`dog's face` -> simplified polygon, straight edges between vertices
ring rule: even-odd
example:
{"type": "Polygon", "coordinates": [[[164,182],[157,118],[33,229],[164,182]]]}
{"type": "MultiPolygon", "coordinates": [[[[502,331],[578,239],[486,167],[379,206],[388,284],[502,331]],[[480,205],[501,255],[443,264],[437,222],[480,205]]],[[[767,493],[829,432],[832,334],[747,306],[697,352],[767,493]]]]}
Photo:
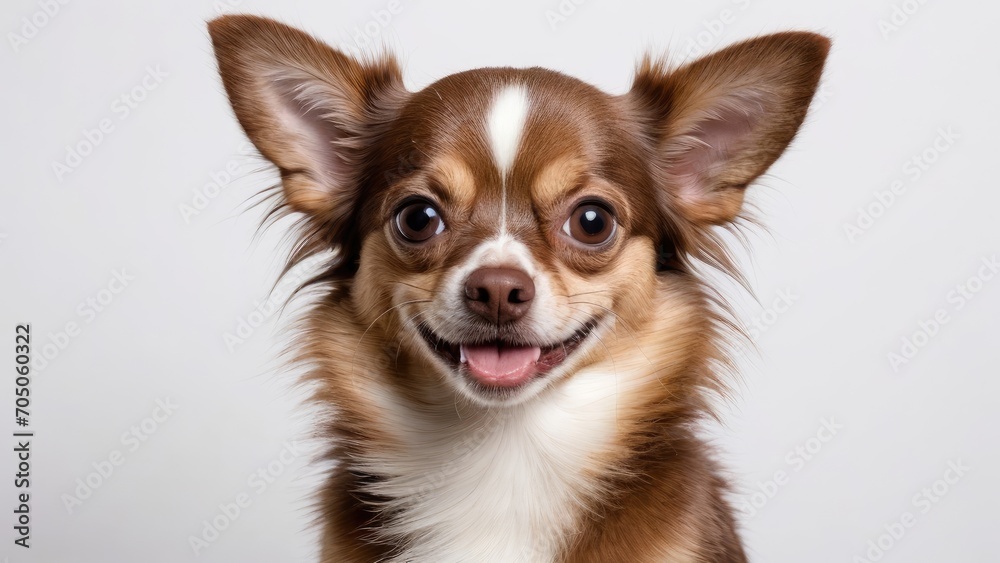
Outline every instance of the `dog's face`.
{"type": "MultiPolygon", "coordinates": [[[[480,70],[449,77],[414,95],[400,112],[397,125],[385,141],[389,158],[405,155],[411,171],[387,183],[374,199],[365,222],[372,226],[361,244],[355,294],[372,311],[392,310],[405,327],[401,333],[420,335],[400,341],[410,354],[421,355],[464,394],[476,400],[492,403],[522,401],[570,371],[611,322],[627,322],[630,312],[615,312],[623,304],[648,302],[655,262],[654,241],[658,216],[647,211],[656,206],[650,179],[637,156],[641,151],[616,100],[576,80],[546,71],[480,70]]],[[[377,166],[378,170],[392,170],[392,160],[377,166]]]]}
{"type": "Polygon", "coordinates": [[[718,259],[710,227],[730,222],[739,214],[745,188],[780,155],[801,123],[818,80],[829,43],[813,34],[781,34],[750,41],[673,71],[647,60],[640,66],[631,92],[610,96],[580,81],[543,69],[482,69],[451,75],[414,94],[406,91],[392,58],[358,62],[295,30],[257,17],[224,17],[210,27],[224,81],[239,120],[262,154],[280,168],[285,201],[308,219],[302,252],[336,248],[340,258],[328,275],[349,289],[340,294],[361,335],[391,343],[410,367],[408,386],[443,378],[454,391],[484,405],[514,404],[529,400],[587,366],[614,361],[615,351],[631,345],[644,355],[652,348],[666,355],[667,367],[681,372],[689,355],[697,355],[711,311],[688,267],[691,258],[718,259]]]}

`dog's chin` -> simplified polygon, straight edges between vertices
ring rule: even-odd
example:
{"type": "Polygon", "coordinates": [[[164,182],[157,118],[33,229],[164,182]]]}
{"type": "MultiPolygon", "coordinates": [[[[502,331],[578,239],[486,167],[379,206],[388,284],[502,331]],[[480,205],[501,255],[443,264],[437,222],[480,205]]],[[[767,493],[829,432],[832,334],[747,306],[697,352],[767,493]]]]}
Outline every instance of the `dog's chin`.
{"type": "Polygon", "coordinates": [[[511,405],[522,402],[535,394],[592,339],[601,322],[595,318],[585,324],[568,338],[562,341],[540,345],[504,338],[490,341],[451,342],[439,336],[423,324],[418,329],[431,354],[446,366],[459,384],[463,393],[474,401],[490,406],[511,405]]]}

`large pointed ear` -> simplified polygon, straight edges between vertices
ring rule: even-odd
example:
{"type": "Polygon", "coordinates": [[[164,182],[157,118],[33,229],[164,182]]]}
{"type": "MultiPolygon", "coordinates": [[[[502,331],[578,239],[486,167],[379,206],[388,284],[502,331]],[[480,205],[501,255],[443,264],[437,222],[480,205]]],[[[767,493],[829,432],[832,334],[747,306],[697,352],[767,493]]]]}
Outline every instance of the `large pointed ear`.
{"type": "Polygon", "coordinates": [[[211,21],[208,26],[224,86],[240,124],[262,155],[276,165],[280,172],[284,194],[292,208],[310,215],[333,230],[344,229],[358,200],[359,178],[369,139],[406,94],[398,66],[392,57],[359,61],[333,49],[307,34],[269,19],[242,15],[227,15],[211,21]]]}
{"type": "Polygon", "coordinates": [[[789,32],[760,37],[740,43],[675,69],[647,57],[640,63],[632,88],[628,94],[649,126],[648,133],[655,143],[656,169],[660,174],[662,186],[671,204],[693,223],[702,225],[723,224],[736,218],[742,206],[745,188],[771,165],[785,149],[802,123],[817,86],[830,45],[828,38],[813,33],[789,32]]]}

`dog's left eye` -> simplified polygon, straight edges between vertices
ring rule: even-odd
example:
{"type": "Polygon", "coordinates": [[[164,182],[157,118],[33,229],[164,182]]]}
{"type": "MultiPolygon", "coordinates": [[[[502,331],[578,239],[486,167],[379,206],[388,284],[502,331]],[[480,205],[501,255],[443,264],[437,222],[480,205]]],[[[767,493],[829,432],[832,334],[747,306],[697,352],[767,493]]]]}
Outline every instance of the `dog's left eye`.
{"type": "Polygon", "coordinates": [[[617,230],[616,222],[611,212],[600,203],[589,202],[578,205],[563,226],[563,232],[575,240],[589,246],[600,246],[611,240],[617,230]]]}
{"type": "Polygon", "coordinates": [[[445,226],[436,208],[427,201],[418,201],[409,204],[398,211],[395,218],[396,229],[399,235],[409,242],[424,242],[444,231],[445,226]]]}

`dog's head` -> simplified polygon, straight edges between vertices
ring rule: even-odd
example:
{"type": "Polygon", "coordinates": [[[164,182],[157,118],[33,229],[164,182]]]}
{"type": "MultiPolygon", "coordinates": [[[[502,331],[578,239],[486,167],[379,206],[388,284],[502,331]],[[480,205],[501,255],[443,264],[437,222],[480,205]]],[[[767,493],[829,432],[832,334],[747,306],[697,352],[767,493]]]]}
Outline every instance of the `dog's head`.
{"type": "MultiPolygon", "coordinates": [[[[524,402],[589,366],[605,363],[650,362],[658,378],[683,375],[692,361],[705,358],[714,313],[690,267],[692,259],[721,260],[711,227],[731,223],[740,213],[746,187],[777,159],[800,126],[816,87],[830,42],[810,33],[783,33],[749,40],[674,70],[648,58],[640,64],[631,90],[612,96],[571,77],[543,69],[482,68],[449,76],[415,93],[405,90],[397,63],[390,57],[356,60],[301,32],[263,18],[227,15],[209,25],[223,80],[238,119],[255,146],[280,170],[284,202],[307,221],[298,256],[334,248],[338,256],[323,278],[339,285],[336,323],[355,327],[356,347],[366,338],[392,343],[407,368],[400,384],[413,387],[434,380],[479,403],[492,405],[524,402]],[[616,352],[632,348],[631,360],[616,352]]],[[[348,359],[356,350],[340,351],[348,359]]]]}

